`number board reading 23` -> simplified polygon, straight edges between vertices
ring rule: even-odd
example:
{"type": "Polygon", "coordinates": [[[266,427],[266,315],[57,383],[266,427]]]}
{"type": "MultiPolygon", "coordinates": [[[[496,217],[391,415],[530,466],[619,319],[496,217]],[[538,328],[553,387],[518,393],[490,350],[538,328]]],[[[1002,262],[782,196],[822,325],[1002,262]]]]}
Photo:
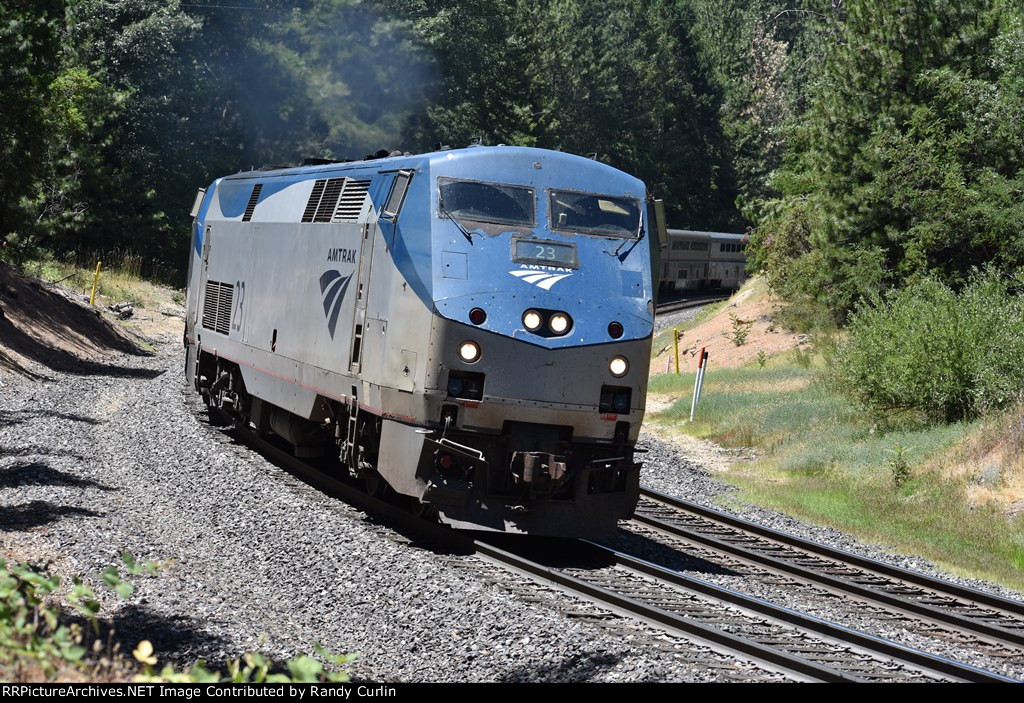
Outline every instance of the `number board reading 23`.
{"type": "Polygon", "coordinates": [[[578,268],[576,249],[574,244],[546,240],[519,238],[514,240],[513,261],[571,268],[578,268]]]}

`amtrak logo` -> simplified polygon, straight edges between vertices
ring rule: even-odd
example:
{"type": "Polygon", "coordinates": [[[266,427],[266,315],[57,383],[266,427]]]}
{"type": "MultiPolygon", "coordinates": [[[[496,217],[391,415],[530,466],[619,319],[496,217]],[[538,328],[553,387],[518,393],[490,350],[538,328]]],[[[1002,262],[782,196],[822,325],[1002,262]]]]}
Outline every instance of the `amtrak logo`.
{"type": "Polygon", "coordinates": [[[567,269],[551,268],[545,270],[535,269],[522,269],[511,271],[509,273],[528,283],[548,291],[558,282],[573,275],[571,271],[562,273],[567,269]]]}
{"type": "Polygon", "coordinates": [[[345,294],[351,278],[352,274],[343,277],[338,270],[330,270],[323,273],[319,280],[320,287],[323,300],[324,313],[326,317],[331,338],[333,339],[339,315],[345,294]]]}

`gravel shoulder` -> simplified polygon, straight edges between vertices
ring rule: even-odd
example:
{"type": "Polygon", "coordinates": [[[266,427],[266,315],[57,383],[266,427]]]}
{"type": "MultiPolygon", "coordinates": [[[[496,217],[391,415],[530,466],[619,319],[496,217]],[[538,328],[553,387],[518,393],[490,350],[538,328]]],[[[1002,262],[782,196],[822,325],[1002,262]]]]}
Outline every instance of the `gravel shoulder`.
{"type": "MultiPolygon", "coordinates": [[[[336,652],[360,652],[353,674],[360,679],[390,681],[719,681],[723,675],[692,659],[694,647],[676,641],[657,652],[636,644],[653,636],[638,626],[612,631],[579,614],[587,604],[556,608],[542,598],[523,598],[523,583],[494,572],[484,578],[477,558],[436,554],[367,519],[364,514],[305,485],[205,422],[205,415],[181,379],[181,349],[165,343],[151,356],[123,356],[107,364],[111,373],[57,374],[47,383],[17,376],[4,377],[5,422],[0,429],[0,532],[3,555],[47,564],[59,573],[94,576],[124,552],[161,564],[157,576],[136,579],[137,591],[127,602],[108,596],[103,604],[127,646],[148,637],[163,660],[186,664],[202,658],[215,663],[256,649],[278,659],[311,652],[317,642],[336,652]]],[[[727,673],[751,668],[723,661],[727,673]]]]}
{"type": "MultiPolygon", "coordinates": [[[[0,370],[0,557],[34,561],[64,575],[81,574],[96,586],[101,569],[118,564],[121,551],[160,564],[157,575],[134,578],[137,589],[129,600],[105,595],[102,604],[129,651],[140,639],[151,639],[162,662],[189,664],[201,658],[214,664],[256,649],[278,660],[313,651],[317,642],[336,652],[360,652],[352,673],[357,679],[387,681],[671,681],[779,680],[747,662],[738,662],[631,622],[605,616],[586,603],[574,603],[469,557],[435,554],[350,507],[313,489],[208,424],[198,401],[182,381],[183,354],[173,320],[162,320],[165,329],[148,337],[151,350],[93,349],[83,363],[52,363],[40,354],[28,374],[0,370]]],[[[710,503],[733,490],[715,476],[731,459],[709,443],[683,445],[645,431],[645,483],[674,494],[710,503]]],[[[920,560],[898,557],[768,511],[732,504],[744,516],[923,570],[933,570],[920,560]]]]}

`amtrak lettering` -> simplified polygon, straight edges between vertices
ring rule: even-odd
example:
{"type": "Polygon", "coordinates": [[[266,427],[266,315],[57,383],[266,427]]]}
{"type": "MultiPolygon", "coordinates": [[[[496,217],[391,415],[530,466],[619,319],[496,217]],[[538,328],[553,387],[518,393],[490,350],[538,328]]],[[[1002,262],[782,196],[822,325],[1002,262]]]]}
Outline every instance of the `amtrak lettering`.
{"type": "Polygon", "coordinates": [[[529,270],[533,270],[555,272],[566,272],[571,273],[573,269],[561,267],[556,267],[543,265],[523,264],[520,269],[529,270]]]}
{"type": "Polygon", "coordinates": [[[337,248],[333,248],[328,250],[327,262],[350,263],[355,263],[357,251],[355,249],[337,248]]]}

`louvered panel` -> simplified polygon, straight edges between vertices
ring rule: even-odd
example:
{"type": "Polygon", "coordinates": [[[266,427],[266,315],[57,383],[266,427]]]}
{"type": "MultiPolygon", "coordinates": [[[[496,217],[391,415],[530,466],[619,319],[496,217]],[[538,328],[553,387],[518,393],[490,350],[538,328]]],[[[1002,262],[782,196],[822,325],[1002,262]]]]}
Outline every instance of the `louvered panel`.
{"type": "Polygon", "coordinates": [[[250,221],[252,217],[262,189],[262,184],[256,184],[253,188],[251,195],[241,220],[246,222],[250,221]]]}
{"type": "Polygon", "coordinates": [[[342,178],[336,178],[328,180],[315,215],[312,222],[330,222],[338,203],[346,179],[342,178]]]}
{"type": "Polygon", "coordinates": [[[202,327],[226,335],[230,332],[231,317],[233,298],[233,285],[212,281],[207,281],[203,310],[202,327]]]}
{"type": "Polygon", "coordinates": [[[206,329],[214,330],[216,323],[216,313],[218,306],[218,302],[220,291],[220,284],[213,281],[207,281],[205,292],[202,325],[206,329]]]}
{"type": "Polygon", "coordinates": [[[334,221],[348,221],[353,222],[357,221],[363,208],[370,184],[370,180],[357,180],[347,179],[334,216],[334,221]]]}
{"type": "Polygon", "coordinates": [[[327,180],[323,179],[316,181],[313,188],[305,209],[301,219],[302,222],[312,222],[320,202],[327,180]]]}
{"type": "Polygon", "coordinates": [[[222,284],[220,297],[218,303],[216,327],[215,331],[225,335],[229,334],[230,328],[233,297],[233,286],[226,284],[222,284]]]}

